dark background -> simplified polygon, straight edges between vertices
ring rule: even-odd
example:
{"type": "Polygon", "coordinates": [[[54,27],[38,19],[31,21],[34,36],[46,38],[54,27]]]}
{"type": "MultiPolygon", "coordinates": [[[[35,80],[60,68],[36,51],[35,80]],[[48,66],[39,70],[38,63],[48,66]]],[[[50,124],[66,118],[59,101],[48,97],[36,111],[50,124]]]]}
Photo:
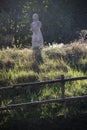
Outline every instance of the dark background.
{"type": "Polygon", "coordinates": [[[30,30],[30,24],[32,21],[32,14],[34,13],[38,13],[40,17],[40,21],[42,22],[42,31],[44,39],[47,43],[50,42],[55,42],[59,43],[62,42],[66,44],[67,43],[69,43],[74,40],[79,38],[79,32],[84,29],[87,29],[87,0],[0,0],[0,46],[11,46],[14,44],[19,46],[21,45],[25,46],[27,45],[31,45],[31,36],[32,34],[30,30]]]}

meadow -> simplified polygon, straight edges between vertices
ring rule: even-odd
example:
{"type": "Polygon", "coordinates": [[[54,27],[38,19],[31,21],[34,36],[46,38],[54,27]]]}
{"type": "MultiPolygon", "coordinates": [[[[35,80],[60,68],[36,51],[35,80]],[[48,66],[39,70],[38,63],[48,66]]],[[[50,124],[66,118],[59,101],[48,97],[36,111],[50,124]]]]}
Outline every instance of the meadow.
{"type": "MultiPolygon", "coordinates": [[[[34,52],[31,48],[18,48],[14,46],[13,48],[2,48],[0,51],[0,87],[4,87],[9,86],[16,84],[23,83],[41,81],[59,79],[62,74],[67,78],[74,77],[87,76],[87,43],[81,43],[78,41],[74,41],[73,43],[67,44],[66,45],[62,44],[58,44],[56,43],[52,45],[46,46],[39,52],[38,51],[34,52]]],[[[47,99],[54,99],[60,97],[61,93],[60,92],[60,84],[54,83],[56,84],[50,85],[44,85],[46,86],[41,85],[34,88],[31,85],[30,89],[26,88],[24,88],[6,91],[0,91],[1,99],[0,103],[0,107],[2,107],[6,106],[6,104],[16,103],[20,103],[30,101],[39,101],[47,99]]],[[[26,119],[37,120],[39,117],[40,119],[47,118],[54,118],[63,115],[63,113],[62,104],[54,103],[50,104],[47,104],[39,106],[30,106],[19,108],[15,110],[11,110],[0,112],[1,116],[1,120],[0,125],[2,126],[7,123],[8,124],[14,122],[15,120],[26,119]]],[[[70,83],[66,83],[65,87],[66,91],[65,92],[66,96],[76,96],[87,95],[87,80],[83,80],[85,81],[77,81],[70,83]]],[[[82,100],[83,101],[73,102],[75,103],[69,102],[67,105],[67,116],[77,115],[79,113],[87,113],[87,104],[82,100]]]]}

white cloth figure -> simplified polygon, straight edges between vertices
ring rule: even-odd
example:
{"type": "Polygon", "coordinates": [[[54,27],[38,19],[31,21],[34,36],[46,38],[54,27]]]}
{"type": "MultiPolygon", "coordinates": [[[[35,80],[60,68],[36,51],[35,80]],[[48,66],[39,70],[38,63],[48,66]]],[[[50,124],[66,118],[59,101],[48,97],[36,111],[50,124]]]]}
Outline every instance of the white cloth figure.
{"type": "Polygon", "coordinates": [[[43,46],[43,38],[41,30],[40,31],[41,26],[41,22],[39,21],[39,17],[37,13],[35,13],[35,15],[34,13],[32,17],[33,21],[31,24],[31,31],[33,32],[32,39],[32,49],[38,48],[42,48],[43,46]]]}

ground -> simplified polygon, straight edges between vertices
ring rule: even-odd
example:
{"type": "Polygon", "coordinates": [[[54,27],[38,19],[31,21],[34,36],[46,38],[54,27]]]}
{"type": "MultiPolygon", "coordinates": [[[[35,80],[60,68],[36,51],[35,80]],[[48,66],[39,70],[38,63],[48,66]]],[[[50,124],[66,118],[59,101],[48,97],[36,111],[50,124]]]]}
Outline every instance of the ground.
{"type": "Polygon", "coordinates": [[[2,130],[87,130],[87,114],[81,114],[83,115],[74,116],[73,118],[69,118],[65,119],[63,117],[59,117],[56,119],[41,119],[37,121],[33,122],[29,120],[25,121],[27,120],[18,121],[14,121],[16,122],[12,124],[14,125],[10,124],[13,126],[9,126],[9,128],[7,127],[2,130]]]}

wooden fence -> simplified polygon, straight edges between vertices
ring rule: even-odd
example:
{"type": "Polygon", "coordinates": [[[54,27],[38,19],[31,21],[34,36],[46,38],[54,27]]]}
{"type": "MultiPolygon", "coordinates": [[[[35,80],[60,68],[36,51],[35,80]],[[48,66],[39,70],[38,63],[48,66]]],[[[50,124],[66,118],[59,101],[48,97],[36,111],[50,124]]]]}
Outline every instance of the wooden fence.
{"type": "Polygon", "coordinates": [[[38,87],[36,86],[41,85],[50,84],[57,83],[61,83],[61,98],[55,99],[45,100],[39,101],[29,102],[14,104],[7,105],[4,107],[0,107],[0,111],[6,110],[10,109],[8,110],[13,109],[17,109],[15,108],[20,107],[26,105],[33,105],[38,104],[36,105],[41,104],[43,104],[57,102],[63,102],[64,106],[63,104],[64,110],[64,116],[66,119],[66,101],[77,100],[82,99],[87,100],[87,95],[81,96],[66,97],[65,96],[65,83],[68,82],[80,80],[87,80],[87,76],[83,77],[68,78],[65,78],[64,75],[63,76],[62,74],[60,79],[46,81],[40,82],[32,82],[28,83],[18,84],[12,86],[4,87],[0,87],[0,91],[11,89],[26,87],[31,87],[31,85],[34,86],[38,87]]]}

